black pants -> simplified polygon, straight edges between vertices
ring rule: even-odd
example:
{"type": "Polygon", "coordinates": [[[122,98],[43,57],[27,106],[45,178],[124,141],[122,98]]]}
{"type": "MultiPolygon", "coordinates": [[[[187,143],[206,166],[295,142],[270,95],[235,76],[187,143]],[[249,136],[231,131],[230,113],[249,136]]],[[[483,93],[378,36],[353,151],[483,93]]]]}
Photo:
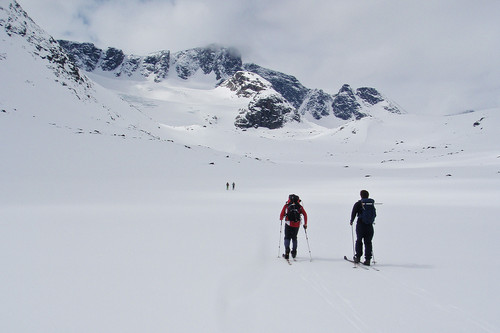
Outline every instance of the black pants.
{"type": "Polygon", "coordinates": [[[360,222],[356,224],[356,234],[357,238],[355,247],[356,255],[359,259],[363,254],[363,241],[365,246],[365,259],[372,259],[372,241],[374,234],[374,229],[372,224],[367,224],[360,222]]]}
{"type": "Polygon", "coordinates": [[[285,230],[284,235],[285,233],[284,240],[284,244],[286,253],[290,253],[290,243],[292,240],[292,250],[295,251],[297,250],[297,244],[298,246],[297,239],[298,232],[300,228],[301,227],[292,227],[287,224],[285,224],[285,230]]]}

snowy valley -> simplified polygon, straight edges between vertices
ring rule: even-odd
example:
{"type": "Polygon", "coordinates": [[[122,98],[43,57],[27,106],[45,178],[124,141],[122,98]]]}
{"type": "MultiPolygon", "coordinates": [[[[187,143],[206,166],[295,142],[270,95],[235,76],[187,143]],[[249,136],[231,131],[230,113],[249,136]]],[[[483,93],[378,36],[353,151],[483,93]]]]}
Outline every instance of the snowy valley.
{"type": "Polygon", "coordinates": [[[237,63],[234,73],[197,70],[185,78],[174,75],[116,75],[116,71],[84,69],[14,1],[0,0],[0,129],[2,165],[0,207],[0,295],[0,331],[5,332],[374,332],[500,332],[496,303],[500,290],[496,282],[499,272],[493,261],[500,248],[496,240],[500,227],[492,213],[499,207],[500,181],[499,109],[460,111],[452,115],[409,114],[389,99],[376,97],[371,89],[353,89],[346,85],[335,95],[304,87],[287,75],[280,77],[298,88],[301,98],[294,100],[276,80],[275,73],[253,64],[237,63]],[[378,204],[374,243],[375,266],[354,268],[343,256],[352,257],[352,230],[349,224],[350,212],[362,189],[367,189],[378,204]],[[300,230],[298,260],[289,265],[279,257],[283,247],[279,213],[289,193],[298,193],[310,218],[307,234],[300,230]],[[235,189],[226,190],[226,182],[235,182],[235,189]]]}

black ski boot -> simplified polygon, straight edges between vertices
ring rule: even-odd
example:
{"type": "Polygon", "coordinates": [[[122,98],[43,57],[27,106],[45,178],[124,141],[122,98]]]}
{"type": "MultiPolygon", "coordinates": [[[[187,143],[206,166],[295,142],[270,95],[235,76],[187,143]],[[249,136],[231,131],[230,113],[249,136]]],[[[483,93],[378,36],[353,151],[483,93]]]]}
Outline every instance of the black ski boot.
{"type": "Polygon", "coordinates": [[[289,259],[289,255],[290,251],[289,249],[286,249],[285,254],[283,254],[283,257],[288,260],[289,259]]]}
{"type": "Polygon", "coordinates": [[[354,263],[360,263],[360,257],[356,256],[354,256],[353,259],[354,263]]]}
{"type": "Polygon", "coordinates": [[[291,252],[292,258],[296,258],[297,252],[296,250],[292,250],[291,252]]]}
{"type": "Polygon", "coordinates": [[[363,265],[368,266],[370,266],[371,258],[366,258],[364,262],[363,261],[363,265]]]}

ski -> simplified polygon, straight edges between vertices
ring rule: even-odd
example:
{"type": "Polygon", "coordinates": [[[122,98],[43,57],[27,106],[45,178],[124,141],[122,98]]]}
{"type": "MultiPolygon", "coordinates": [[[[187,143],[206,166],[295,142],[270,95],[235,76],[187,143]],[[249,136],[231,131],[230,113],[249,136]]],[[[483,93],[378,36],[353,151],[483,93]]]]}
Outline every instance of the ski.
{"type": "Polygon", "coordinates": [[[348,261],[355,264],[359,264],[361,263],[356,263],[354,260],[350,259],[346,256],[344,256],[344,260],[348,261]]]}
{"type": "Polygon", "coordinates": [[[374,265],[375,263],[371,264],[373,265],[366,265],[362,262],[360,262],[361,265],[367,268],[370,268],[376,271],[380,271],[378,268],[374,267],[374,265]]]}
{"type": "Polygon", "coordinates": [[[283,253],[282,257],[287,261],[289,265],[292,265],[292,261],[291,263],[290,259],[285,258],[285,256],[283,253]]]}
{"type": "Polygon", "coordinates": [[[350,259],[346,256],[344,256],[344,258],[345,260],[350,262],[358,266],[367,270],[371,268],[372,269],[376,271],[380,271],[380,270],[372,265],[366,265],[361,262],[357,263],[353,261],[355,260],[350,259]]]}
{"type": "Polygon", "coordinates": [[[357,263],[353,261],[355,260],[350,259],[346,256],[344,256],[344,260],[345,260],[354,264],[355,266],[353,267],[357,268],[355,267],[360,267],[366,270],[370,269],[368,267],[361,264],[362,263],[357,263]]]}
{"type": "Polygon", "coordinates": [[[380,271],[380,270],[372,265],[366,267],[369,267],[374,270],[376,271],[380,271]]]}

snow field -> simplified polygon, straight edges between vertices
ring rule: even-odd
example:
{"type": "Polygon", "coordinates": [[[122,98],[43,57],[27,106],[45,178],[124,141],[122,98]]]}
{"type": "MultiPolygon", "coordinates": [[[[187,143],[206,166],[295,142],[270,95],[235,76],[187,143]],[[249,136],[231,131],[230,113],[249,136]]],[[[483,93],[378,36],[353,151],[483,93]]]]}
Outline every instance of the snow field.
{"type": "MultiPolygon", "coordinates": [[[[2,174],[1,246],[3,272],[0,287],[3,295],[1,329],[5,331],[135,332],[160,330],[221,332],[290,331],[308,330],[314,332],[336,329],[346,332],[430,331],[455,332],[493,332],[500,326],[495,313],[495,297],[499,291],[495,280],[499,270],[490,262],[499,249],[494,237],[500,229],[490,214],[497,204],[493,199],[498,193],[498,178],[477,176],[493,172],[491,167],[467,167],[470,177],[445,177],[446,167],[430,166],[419,170],[386,168],[383,163],[364,170],[320,163],[281,164],[224,155],[202,147],[187,148],[180,144],[100,135],[77,135],[50,126],[47,134],[29,145],[25,142],[18,150],[3,146],[4,168],[12,172],[2,174]],[[362,188],[368,189],[379,204],[374,244],[377,271],[355,268],[341,258],[352,253],[351,229],[348,223],[351,208],[362,188]],[[299,194],[309,215],[308,235],[313,259],[310,263],[304,231],[299,232],[299,260],[290,266],[278,258],[279,212],[289,193],[299,194]],[[236,191],[225,189],[225,181],[236,182],[236,191]]],[[[23,135],[9,137],[20,144],[23,135]]]]}

